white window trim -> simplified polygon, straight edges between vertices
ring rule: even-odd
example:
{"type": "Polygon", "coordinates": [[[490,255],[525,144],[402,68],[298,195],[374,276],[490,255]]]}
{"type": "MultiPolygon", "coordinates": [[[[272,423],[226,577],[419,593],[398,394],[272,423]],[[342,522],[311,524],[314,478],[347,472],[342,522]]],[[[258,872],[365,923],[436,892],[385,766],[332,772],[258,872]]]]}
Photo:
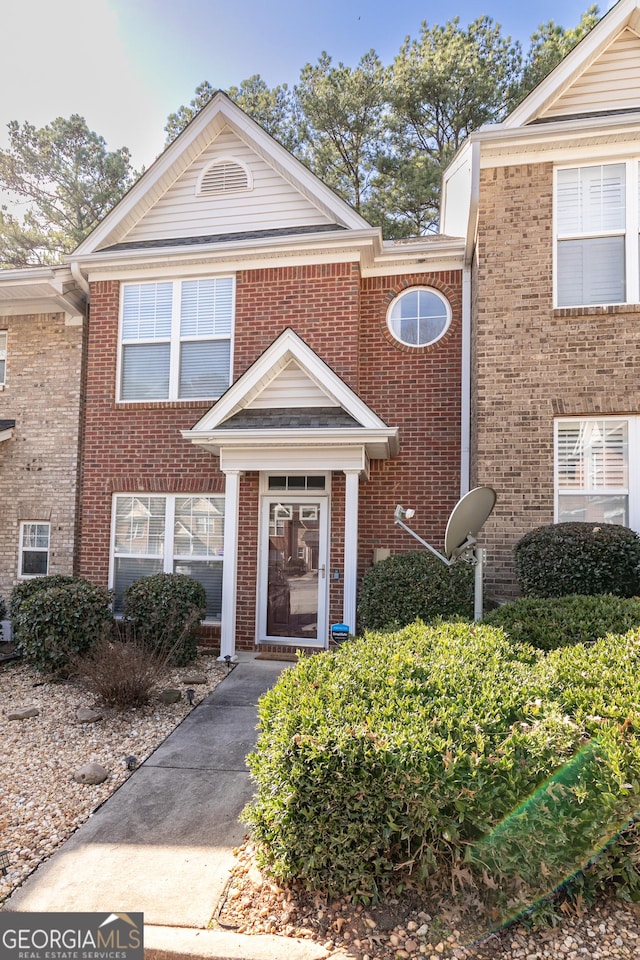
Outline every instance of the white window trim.
{"type": "Polygon", "coordinates": [[[0,376],[0,390],[3,389],[6,384],[7,351],[8,349],[8,331],[4,330],[0,330],[0,361],[4,361],[4,375],[0,376]]]}
{"type": "MultiPolygon", "coordinates": [[[[628,495],[628,527],[640,533],[640,468],[640,415],[592,415],[590,416],[560,417],[554,421],[554,522],[559,523],[559,506],[560,496],[558,447],[559,441],[559,424],[574,422],[591,422],[595,421],[612,422],[625,421],[628,425],[629,484],[627,489],[610,488],[605,492],[612,495],[621,494],[628,495]]],[[[602,489],[591,491],[596,494],[603,493],[602,489]]],[[[586,494],[590,491],[579,491],[586,494]]]]}
{"type": "Polygon", "coordinates": [[[630,304],[640,303],[640,216],[639,204],[640,156],[621,158],[611,157],[593,161],[577,161],[555,166],[553,174],[553,304],[555,309],[575,309],[621,305],[617,303],[558,305],[558,246],[563,240],[601,238],[623,236],[625,240],[625,277],[626,299],[619,303],[630,304]],[[596,233],[585,233],[559,236],[557,204],[558,198],[558,173],[562,170],[616,165],[624,164],[626,168],[625,177],[626,223],[624,230],[605,231],[596,233]]]}
{"type": "Polygon", "coordinates": [[[187,276],[176,279],[163,278],[135,281],[124,281],[120,283],[116,381],[116,404],[142,404],[176,402],[188,404],[203,401],[214,401],[223,395],[182,398],[178,397],[180,352],[181,337],[180,332],[181,284],[187,280],[232,279],[232,299],[231,308],[232,314],[231,331],[229,335],[191,336],[183,338],[189,342],[204,341],[229,341],[230,346],[229,359],[229,382],[227,386],[231,385],[233,372],[236,300],[236,284],[234,275],[226,274],[210,276],[187,276]],[[151,344],[170,343],[170,364],[169,393],[168,397],[156,398],[122,399],[122,368],[125,342],[123,338],[124,310],[124,292],[126,287],[167,282],[173,283],[171,331],[170,337],[145,340],[127,340],[125,344],[151,344]]]}
{"type": "MultiPolygon", "coordinates": [[[[192,493],[176,493],[129,491],[121,491],[112,495],[108,585],[110,590],[115,589],[115,566],[116,556],[115,545],[117,516],[116,511],[116,503],[118,498],[131,497],[162,497],[165,501],[165,523],[163,557],[163,573],[173,573],[174,561],[187,560],[196,560],[224,563],[224,543],[222,555],[202,557],[185,556],[173,553],[175,518],[175,509],[176,499],[199,497],[225,499],[225,493],[198,492],[192,493]]],[[[130,553],[118,555],[134,559],[147,559],[150,555],[146,553],[130,553]]],[[[221,619],[205,618],[202,623],[213,624],[219,624],[221,619]]]]}
{"type": "Polygon", "coordinates": [[[425,349],[434,345],[442,339],[450,327],[452,320],[452,311],[451,306],[446,296],[436,288],[425,284],[421,284],[408,287],[397,294],[393,299],[387,308],[386,321],[389,333],[395,342],[414,349],[425,349]],[[436,296],[444,306],[446,315],[446,319],[444,327],[437,337],[425,343],[411,343],[401,339],[392,329],[391,316],[392,310],[399,301],[410,294],[421,291],[427,292],[436,296]]]}
{"type": "Polygon", "coordinates": [[[19,531],[18,579],[23,580],[34,579],[49,574],[51,552],[51,524],[49,521],[37,520],[26,520],[20,522],[19,531]],[[27,552],[39,552],[46,553],[47,557],[47,568],[44,574],[26,574],[22,572],[23,566],[23,556],[24,552],[23,537],[25,527],[33,525],[44,526],[48,527],[48,544],[47,548],[33,547],[29,547],[27,552]]]}

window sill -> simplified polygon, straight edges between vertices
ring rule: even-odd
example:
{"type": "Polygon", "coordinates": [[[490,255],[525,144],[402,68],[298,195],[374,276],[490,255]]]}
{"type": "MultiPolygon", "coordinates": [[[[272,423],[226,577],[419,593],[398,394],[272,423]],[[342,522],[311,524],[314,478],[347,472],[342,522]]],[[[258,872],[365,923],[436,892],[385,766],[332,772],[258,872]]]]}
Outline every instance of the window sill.
{"type": "Polygon", "coordinates": [[[598,316],[608,315],[635,314],[640,313],[640,304],[616,304],[614,305],[587,305],[571,307],[555,307],[553,310],[553,317],[598,316]]]}

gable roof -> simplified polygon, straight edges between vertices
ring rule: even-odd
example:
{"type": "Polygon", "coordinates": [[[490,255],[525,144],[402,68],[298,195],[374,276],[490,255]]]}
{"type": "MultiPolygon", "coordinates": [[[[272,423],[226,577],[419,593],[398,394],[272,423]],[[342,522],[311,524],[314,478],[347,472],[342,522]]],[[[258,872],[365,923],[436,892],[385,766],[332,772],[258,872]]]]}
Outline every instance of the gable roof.
{"type": "Polygon", "coordinates": [[[219,454],[223,447],[249,447],[253,449],[313,445],[358,447],[370,458],[386,458],[397,452],[397,428],[387,426],[355,392],[291,329],[287,328],[191,429],[182,432],[184,437],[219,454]]]}
{"type": "Polygon", "coordinates": [[[637,0],[620,0],[536,88],[513,110],[500,126],[509,129],[547,120],[555,120],[592,114],[613,113],[640,109],[640,8],[637,0]]]}
{"type": "MultiPolygon", "coordinates": [[[[167,197],[170,190],[198,164],[198,169],[193,173],[194,183],[201,183],[203,162],[207,161],[207,151],[216,140],[227,141],[227,156],[232,158],[234,149],[241,148],[270,170],[309,206],[309,219],[313,223],[313,210],[318,224],[324,230],[328,223],[338,229],[369,229],[369,224],[235,104],[220,90],[178,136],[72,255],[74,260],[107,248],[126,244],[128,236],[134,236],[144,218],[167,197]]],[[[208,241],[216,231],[195,229],[195,236],[208,241]]]]}

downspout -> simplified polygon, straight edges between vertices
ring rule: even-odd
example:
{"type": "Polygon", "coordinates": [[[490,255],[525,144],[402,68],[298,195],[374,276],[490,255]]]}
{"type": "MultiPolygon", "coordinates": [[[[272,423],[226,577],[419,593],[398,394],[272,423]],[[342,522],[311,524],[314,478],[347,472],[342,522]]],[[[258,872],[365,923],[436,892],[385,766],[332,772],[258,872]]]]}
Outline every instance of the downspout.
{"type": "Polygon", "coordinates": [[[73,278],[87,296],[88,302],[90,298],[90,286],[87,279],[82,272],[77,261],[70,261],[70,268],[73,278]]]}
{"type": "Polygon", "coordinates": [[[472,365],[472,272],[476,241],[477,224],[479,201],[480,144],[476,140],[471,145],[470,196],[465,253],[465,264],[463,270],[462,301],[461,398],[461,450],[460,473],[460,497],[464,496],[470,489],[471,455],[471,387],[472,365]]]}

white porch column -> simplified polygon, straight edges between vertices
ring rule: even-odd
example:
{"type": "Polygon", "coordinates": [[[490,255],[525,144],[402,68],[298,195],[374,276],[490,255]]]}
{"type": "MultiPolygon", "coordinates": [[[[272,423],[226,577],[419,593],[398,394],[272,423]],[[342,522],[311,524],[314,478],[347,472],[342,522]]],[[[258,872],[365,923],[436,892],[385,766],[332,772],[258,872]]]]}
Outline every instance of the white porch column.
{"type": "Polygon", "coordinates": [[[225,504],[223,572],[221,621],[221,642],[220,661],[226,656],[236,659],[235,648],[237,575],[239,511],[239,488],[240,470],[225,471],[225,504]]]}
{"type": "Polygon", "coordinates": [[[351,632],[355,634],[356,624],[356,612],[358,521],[359,471],[353,470],[345,470],[346,483],[345,498],[344,568],[344,577],[343,622],[349,626],[351,632]]]}

